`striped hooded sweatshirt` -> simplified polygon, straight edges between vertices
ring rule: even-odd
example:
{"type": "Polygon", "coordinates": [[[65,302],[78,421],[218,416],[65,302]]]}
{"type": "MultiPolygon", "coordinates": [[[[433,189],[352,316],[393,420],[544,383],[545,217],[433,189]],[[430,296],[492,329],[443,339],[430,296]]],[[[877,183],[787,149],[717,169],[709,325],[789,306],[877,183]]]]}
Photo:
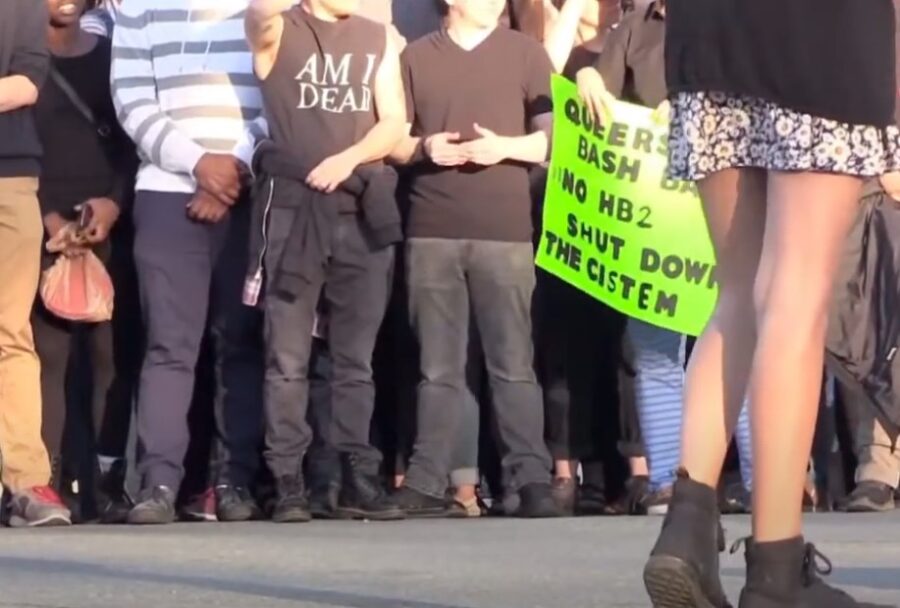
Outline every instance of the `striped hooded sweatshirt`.
{"type": "Polygon", "coordinates": [[[121,4],[113,37],[111,80],[112,91],[118,117],[124,129],[136,143],[142,161],[137,180],[137,190],[191,193],[197,188],[192,171],[206,152],[232,154],[249,166],[256,142],[266,136],[267,128],[262,112],[263,104],[244,31],[244,15],[250,0],[129,0],[121,4]]]}

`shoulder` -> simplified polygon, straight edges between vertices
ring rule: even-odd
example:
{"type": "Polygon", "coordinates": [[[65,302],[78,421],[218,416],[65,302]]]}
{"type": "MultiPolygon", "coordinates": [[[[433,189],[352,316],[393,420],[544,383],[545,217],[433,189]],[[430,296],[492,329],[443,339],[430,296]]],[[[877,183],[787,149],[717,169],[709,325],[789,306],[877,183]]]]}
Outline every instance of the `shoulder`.
{"type": "Polygon", "coordinates": [[[416,40],[406,45],[401,56],[405,63],[413,63],[417,61],[421,58],[430,56],[436,53],[440,46],[443,35],[443,31],[435,31],[416,40]]]}

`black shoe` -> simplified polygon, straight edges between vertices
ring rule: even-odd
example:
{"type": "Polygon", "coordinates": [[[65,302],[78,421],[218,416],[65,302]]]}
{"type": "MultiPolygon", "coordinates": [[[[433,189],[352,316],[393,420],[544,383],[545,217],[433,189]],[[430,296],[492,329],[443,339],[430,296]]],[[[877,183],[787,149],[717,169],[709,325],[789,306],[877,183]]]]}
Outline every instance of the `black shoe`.
{"type": "Polygon", "coordinates": [[[95,481],[96,485],[94,494],[99,522],[106,524],[119,524],[126,523],[130,512],[134,506],[134,502],[128,493],[125,486],[127,469],[127,462],[123,459],[118,459],[111,463],[109,470],[102,473],[98,467],[95,471],[95,481]]]}
{"type": "Polygon", "coordinates": [[[216,514],[219,522],[241,522],[259,519],[261,514],[259,507],[254,498],[246,487],[223,484],[215,487],[216,505],[216,514]]]}
{"type": "Polygon", "coordinates": [[[574,516],[578,497],[578,483],[576,479],[572,478],[554,478],[552,485],[552,491],[553,497],[561,514],[568,517],[574,516]]]}
{"type": "Polygon", "coordinates": [[[681,471],[675,484],[672,499],[659,537],[644,570],[644,583],[655,608],[730,608],[719,577],[719,554],[723,547],[724,540],[719,523],[717,491],[710,487],[690,480],[685,472],[681,471]]]}
{"type": "Polygon", "coordinates": [[[342,481],[338,499],[337,514],[339,518],[378,521],[400,520],[405,518],[405,513],[388,495],[376,467],[363,462],[353,453],[343,453],[341,459],[342,481]]]}
{"type": "Polygon", "coordinates": [[[521,518],[548,518],[561,517],[563,514],[554,498],[552,486],[550,484],[538,483],[533,483],[523,486],[519,491],[520,503],[515,515],[521,518]]]}
{"type": "Polygon", "coordinates": [[[174,523],[176,514],[175,501],[175,494],[168,486],[156,486],[142,491],[138,504],[132,508],[127,517],[127,523],[135,525],[157,525],[174,523]]]}
{"type": "Polygon", "coordinates": [[[340,485],[335,483],[321,485],[309,492],[309,509],[311,514],[314,519],[324,519],[329,520],[337,518],[337,509],[338,497],[340,490],[340,485]]]}
{"type": "Polygon", "coordinates": [[[651,491],[650,484],[648,476],[642,475],[635,475],[627,480],[625,495],[627,514],[634,516],[641,516],[646,515],[648,506],[656,493],[651,491]]]}
{"type": "Polygon", "coordinates": [[[404,485],[392,495],[392,502],[402,510],[407,518],[414,519],[443,518],[450,516],[450,505],[446,497],[441,498],[426,494],[404,485]]]}
{"type": "Polygon", "coordinates": [[[752,509],[752,495],[747,491],[742,482],[736,482],[725,487],[720,503],[720,510],[723,514],[734,515],[743,515],[751,513],[752,509]]]}
{"type": "Polygon", "coordinates": [[[885,512],[894,510],[896,506],[893,488],[885,484],[875,481],[861,481],[846,499],[843,505],[845,511],[855,513],[885,512]]]}
{"type": "Polygon", "coordinates": [[[276,481],[277,497],[271,518],[274,523],[303,523],[311,521],[312,517],[310,512],[302,478],[293,476],[283,476],[276,481]]]}
{"type": "Polygon", "coordinates": [[[789,540],[765,543],[755,543],[752,539],[736,542],[731,552],[736,552],[742,542],[746,543],[747,582],[740,599],[739,608],[880,608],[876,605],[859,603],[846,593],[826,584],[818,575],[831,573],[831,563],[810,544],[805,544],[802,536],[789,540]],[[819,559],[824,563],[824,567],[819,567],[819,559]]]}
{"type": "Polygon", "coordinates": [[[578,493],[578,497],[576,509],[578,515],[586,516],[607,515],[609,510],[609,506],[603,488],[588,484],[583,484],[578,493]]]}

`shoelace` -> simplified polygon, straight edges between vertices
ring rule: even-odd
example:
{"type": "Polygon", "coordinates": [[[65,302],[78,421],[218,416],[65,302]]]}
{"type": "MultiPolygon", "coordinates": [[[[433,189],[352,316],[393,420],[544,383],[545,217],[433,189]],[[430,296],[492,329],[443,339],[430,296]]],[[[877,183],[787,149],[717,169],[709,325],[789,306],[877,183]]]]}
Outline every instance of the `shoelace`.
{"type": "Polygon", "coordinates": [[[826,576],[831,574],[833,570],[833,565],[829,558],[816,548],[812,543],[807,543],[805,549],[803,573],[806,585],[809,586],[819,579],[819,575],[826,576]]]}
{"type": "MultiPolygon", "coordinates": [[[[820,551],[811,543],[806,543],[804,550],[803,569],[804,585],[809,586],[819,580],[819,576],[829,576],[833,571],[833,565],[829,558],[820,551]]],[[[736,540],[732,545],[730,549],[730,554],[735,554],[743,547],[748,546],[752,541],[752,537],[744,537],[736,540]]]]}

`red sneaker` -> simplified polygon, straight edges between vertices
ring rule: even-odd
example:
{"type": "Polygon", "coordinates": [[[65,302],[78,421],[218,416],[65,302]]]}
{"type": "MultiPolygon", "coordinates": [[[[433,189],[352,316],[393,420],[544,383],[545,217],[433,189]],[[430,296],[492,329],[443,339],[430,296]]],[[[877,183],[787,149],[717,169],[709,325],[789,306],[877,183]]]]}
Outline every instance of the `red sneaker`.
{"type": "Polygon", "coordinates": [[[36,486],[13,494],[11,502],[11,509],[10,526],[15,527],[71,526],[71,514],[55,491],[50,486],[36,486]]]}

